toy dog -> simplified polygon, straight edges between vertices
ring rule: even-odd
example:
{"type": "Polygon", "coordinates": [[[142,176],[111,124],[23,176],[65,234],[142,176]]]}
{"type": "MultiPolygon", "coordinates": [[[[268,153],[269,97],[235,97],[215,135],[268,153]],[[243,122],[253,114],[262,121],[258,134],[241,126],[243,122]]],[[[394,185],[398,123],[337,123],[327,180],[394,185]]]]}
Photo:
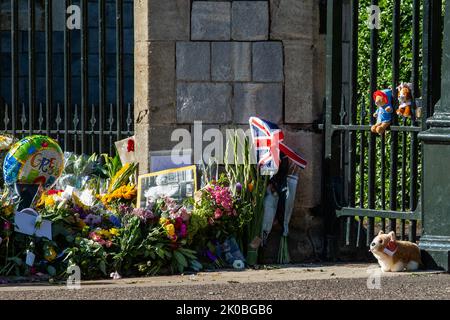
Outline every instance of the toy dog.
{"type": "Polygon", "coordinates": [[[373,115],[374,118],[377,118],[377,123],[370,128],[373,133],[377,133],[382,136],[389,127],[392,121],[392,115],[393,111],[392,106],[392,89],[386,89],[384,90],[379,90],[374,93],[373,98],[377,107],[377,111],[373,115]]]}
{"type": "Polygon", "coordinates": [[[383,272],[400,272],[405,270],[409,271],[413,271],[418,269],[421,264],[422,266],[420,251],[419,247],[415,243],[404,241],[397,241],[395,234],[393,231],[388,234],[384,234],[381,230],[376,238],[372,242],[370,246],[370,250],[377,259],[380,266],[383,272]]]}
{"type": "Polygon", "coordinates": [[[411,117],[411,112],[412,90],[412,84],[410,83],[404,83],[402,82],[397,88],[398,95],[399,107],[396,111],[397,115],[409,118],[411,117]]]}

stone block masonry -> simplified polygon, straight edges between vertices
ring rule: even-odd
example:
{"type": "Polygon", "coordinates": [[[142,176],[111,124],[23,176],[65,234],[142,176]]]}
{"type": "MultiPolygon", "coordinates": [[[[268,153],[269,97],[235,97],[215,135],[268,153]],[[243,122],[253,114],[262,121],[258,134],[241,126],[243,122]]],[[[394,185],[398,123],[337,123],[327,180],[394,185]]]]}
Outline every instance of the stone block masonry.
{"type": "Polygon", "coordinates": [[[283,120],[283,101],[284,75],[283,46],[281,41],[267,41],[269,37],[269,1],[193,1],[191,15],[191,34],[190,41],[176,41],[177,120],[178,124],[191,123],[197,119],[210,124],[246,124],[250,115],[259,115],[281,124],[283,120]]]}
{"type": "MultiPolygon", "coordinates": [[[[144,173],[149,171],[148,151],[169,150],[175,145],[170,140],[170,134],[174,129],[183,128],[192,131],[194,122],[201,121],[204,128],[217,128],[221,130],[236,128],[247,129],[249,116],[258,116],[276,123],[284,130],[286,143],[299,152],[310,162],[308,168],[301,172],[296,204],[291,226],[291,258],[296,262],[317,258],[315,254],[321,251],[322,219],[314,214],[321,203],[321,192],[322,134],[311,131],[314,123],[321,117],[324,92],[325,40],[319,33],[319,1],[313,0],[207,0],[171,0],[159,1],[135,0],[136,59],[135,70],[135,105],[137,145],[144,148],[140,161],[140,171],[144,173]],[[310,239],[316,244],[312,249],[310,239]]],[[[277,237],[273,242],[273,249],[266,252],[277,252],[279,241],[277,237]]],[[[268,261],[273,261],[273,257],[266,257],[268,261]]]]}
{"type": "Polygon", "coordinates": [[[191,23],[192,24],[191,35],[192,40],[230,40],[231,34],[231,6],[230,2],[219,2],[193,1],[191,23]]]}
{"type": "Polygon", "coordinates": [[[269,22],[268,1],[233,1],[232,6],[232,40],[249,41],[268,40],[269,22]]]}

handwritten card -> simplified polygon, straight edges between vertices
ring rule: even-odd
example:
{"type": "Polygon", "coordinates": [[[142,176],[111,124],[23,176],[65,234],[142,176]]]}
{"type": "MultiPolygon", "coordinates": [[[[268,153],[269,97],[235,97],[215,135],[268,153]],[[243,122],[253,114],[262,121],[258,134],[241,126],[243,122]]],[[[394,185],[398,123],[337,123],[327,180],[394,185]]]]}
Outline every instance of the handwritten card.
{"type": "Polygon", "coordinates": [[[39,221],[40,217],[37,212],[32,209],[25,209],[15,214],[15,231],[24,234],[52,240],[52,222],[47,220],[43,220],[39,221]],[[37,227],[37,222],[39,223],[37,227]]]}

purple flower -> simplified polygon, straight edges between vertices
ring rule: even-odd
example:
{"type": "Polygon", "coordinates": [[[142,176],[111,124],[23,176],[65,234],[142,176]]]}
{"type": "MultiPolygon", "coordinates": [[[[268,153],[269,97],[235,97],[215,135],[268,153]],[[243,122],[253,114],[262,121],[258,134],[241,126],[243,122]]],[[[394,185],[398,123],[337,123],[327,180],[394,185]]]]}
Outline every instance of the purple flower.
{"type": "Polygon", "coordinates": [[[179,216],[182,218],[183,222],[188,222],[190,220],[190,216],[191,216],[187,209],[184,207],[182,207],[179,211],[179,216]]]}
{"type": "Polygon", "coordinates": [[[119,213],[124,216],[124,215],[131,214],[133,210],[133,208],[123,204],[120,204],[119,207],[119,213]]]}
{"type": "Polygon", "coordinates": [[[143,222],[147,222],[148,220],[152,220],[156,217],[155,216],[151,210],[147,209],[139,208],[137,208],[133,210],[132,214],[136,216],[142,220],[143,222]]]}
{"type": "Polygon", "coordinates": [[[242,191],[242,184],[238,182],[235,187],[236,188],[236,192],[239,193],[242,191]]]}
{"type": "Polygon", "coordinates": [[[164,202],[164,206],[162,208],[163,211],[171,211],[173,213],[177,208],[177,204],[174,199],[173,199],[169,197],[165,197],[163,198],[164,202]]]}
{"type": "Polygon", "coordinates": [[[84,220],[84,221],[87,225],[92,226],[98,225],[102,222],[102,218],[100,216],[92,215],[94,214],[89,214],[84,220]]]}
{"type": "Polygon", "coordinates": [[[72,210],[74,214],[78,214],[81,219],[85,219],[87,215],[82,208],[78,207],[79,206],[74,206],[72,209],[72,210]]]}
{"type": "Polygon", "coordinates": [[[217,257],[209,250],[207,250],[206,253],[207,257],[212,261],[213,261],[213,262],[217,260],[217,257]]]}

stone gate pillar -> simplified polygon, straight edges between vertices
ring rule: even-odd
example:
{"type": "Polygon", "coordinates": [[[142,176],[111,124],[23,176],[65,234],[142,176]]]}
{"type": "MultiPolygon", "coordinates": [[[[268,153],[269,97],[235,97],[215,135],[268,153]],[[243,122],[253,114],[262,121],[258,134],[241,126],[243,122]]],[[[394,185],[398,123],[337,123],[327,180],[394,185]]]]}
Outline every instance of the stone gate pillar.
{"type": "MultiPolygon", "coordinates": [[[[135,117],[136,151],[141,173],[149,172],[149,151],[170,150],[177,142],[171,142],[171,135],[174,129],[185,129],[193,134],[195,121],[202,121],[203,131],[214,128],[224,132],[231,128],[248,128],[249,116],[258,116],[276,123],[284,130],[286,143],[310,161],[307,169],[301,172],[295,210],[291,222],[290,242],[291,256],[295,262],[319,258],[323,245],[323,220],[320,214],[322,183],[322,135],[314,129],[322,116],[325,81],[325,36],[320,21],[320,6],[325,2],[316,0],[212,0],[208,1],[174,0],[135,0],[135,117]]],[[[278,225],[274,230],[266,253],[268,262],[273,262],[277,254],[281,229],[278,225]]],[[[209,144],[196,135],[194,144],[205,147],[209,144]]]]}
{"type": "Polygon", "coordinates": [[[420,240],[420,244],[421,249],[425,250],[426,255],[423,260],[428,267],[438,267],[450,272],[450,178],[448,173],[450,153],[450,57],[447,53],[450,52],[450,3],[447,1],[446,6],[444,24],[443,52],[442,63],[441,100],[435,105],[435,113],[427,122],[430,128],[426,131],[420,134],[419,137],[423,142],[423,184],[422,188],[423,198],[422,210],[423,214],[423,234],[420,240]]]}
{"type": "Polygon", "coordinates": [[[166,1],[152,0],[134,0],[135,40],[135,124],[137,155],[140,173],[147,173],[149,169],[149,150],[167,149],[170,141],[170,130],[174,128],[176,121],[175,64],[175,41],[188,41],[190,34],[190,0],[170,0],[166,1]]]}

